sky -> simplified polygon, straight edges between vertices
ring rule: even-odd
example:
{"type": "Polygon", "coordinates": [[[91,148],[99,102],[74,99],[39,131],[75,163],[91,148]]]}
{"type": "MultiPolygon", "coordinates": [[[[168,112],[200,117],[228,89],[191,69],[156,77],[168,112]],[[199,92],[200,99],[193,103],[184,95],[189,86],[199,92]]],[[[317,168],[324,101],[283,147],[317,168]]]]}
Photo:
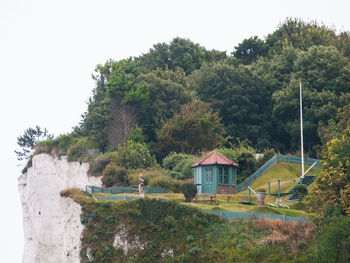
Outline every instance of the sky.
{"type": "Polygon", "coordinates": [[[350,20],[348,14],[350,7],[350,0],[296,0],[292,1],[270,0],[230,1],[220,0],[213,1],[197,0],[177,1],[158,0],[122,1],[112,0],[0,0],[0,118],[1,124],[0,135],[0,176],[1,180],[0,207],[0,261],[8,263],[21,262],[24,244],[21,205],[17,188],[17,178],[20,174],[21,169],[14,153],[18,136],[22,135],[25,129],[38,125],[57,135],[67,133],[81,120],[81,115],[87,108],[87,101],[95,84],[91,77],[97,64],[102,64],[111,58],[117,60],[146,53],[155,44],[161,42],[169,42],[176,37],[188,38],[208,49],[215,49],[231,53],[242,40],[256,35],[263,38],[276,29],[287,17],[300,18],[306,21],[315,20],[340,31],[350,31],[350,20]]]}

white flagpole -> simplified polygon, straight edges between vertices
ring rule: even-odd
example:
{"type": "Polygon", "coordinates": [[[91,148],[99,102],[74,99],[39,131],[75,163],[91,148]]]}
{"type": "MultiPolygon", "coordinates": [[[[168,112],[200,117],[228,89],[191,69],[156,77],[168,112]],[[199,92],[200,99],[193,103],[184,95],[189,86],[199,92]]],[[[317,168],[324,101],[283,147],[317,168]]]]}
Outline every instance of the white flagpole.
{"type": "Polygon", "coordinates": [[[301,137],[301,151],[302,167],[302,174],[301,178],[304,178],[304,157],[303,140],[303,128],[302,111],[302,91],[301,80],[300,82],[300,121],[301,137]]]}

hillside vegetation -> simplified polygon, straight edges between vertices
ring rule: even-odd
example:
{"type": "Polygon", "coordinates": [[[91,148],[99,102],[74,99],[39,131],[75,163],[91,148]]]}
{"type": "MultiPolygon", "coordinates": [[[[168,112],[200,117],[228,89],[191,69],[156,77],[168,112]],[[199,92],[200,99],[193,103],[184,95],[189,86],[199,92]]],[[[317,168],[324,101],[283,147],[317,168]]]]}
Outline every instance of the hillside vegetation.
{"type": "MultiPolygon", "coordinates": [[[[119,203],[97,202],[76,190],[67,191],[62,195],[69,195],[83,206],[82,223],[86,224],[81,255],[83,262],[235,262],[349,262],[350,200],[350,34],[313,22],[306,22],[296,19],[287,19],[263,39],[253,36],[232,47],[232,53],[208,49],[190,40],[176,37],[169,43],[156,43],[146,54],[117,61],[111,59],[102,65],[97,65],[93,77],[96,85],[81,121],[70,133],[54,137],[44,128],[29,129],[17,139],[22,151],[16,151],[19,160],[27,160],[23,173],[32,165],[32,155],[44,152],[58,156],[66,155],[69,161],[90,162],[90,175],[97,176],[102,175],[104,186],[128,186],[137,184],[138,173],[144,173],[145,185],[168,188],[170,202],[163,203],[156,200],[139,200],[119,203]],[[299,84],[303,86],[304,146],[306,155],[322,159],[323,169],[309,189],[310,194],[304,202],[293,204],[295,213],[314,217],[313,225],[303,226],[262,222],[239,222],[231,224],[192,208],[179,204],[181,184],[193,181],[192,164],[213,148],[239,164],[238,179],[239,184],[276,153],[299,154],[300,136],[299,107],[299,84]],[[135,251],[129,258],[112,246],[113,236],[123,228],[137,235],[147,248],[135,251]],[[263,153],[257,160],[256,153],[263,153]],[[87,259],[91,253],[93,260],[87,259]]],[[[268,179],[293,178],[300,172],[291,164],[278,164],[252,184],[252,188],[267,188],[268,179]]],[[[219,196],[216,209],[241,211],[248,208],[236,202],[247,200],[247,191],[236,194],[231,203],[225,203],[225,196],[219,196]]],[[[260,208],[253,207],[253,211],[278,213],[282,211],[266,207],[260,208]]],[[[292,184],[283,182],[282,190],[287,191],[292,184]]],[[[268,197],[266,202],[274,202],[274,197],[268,197]]]]}
{"type": "Polygon", "coordinates": [[[68,190],[60,193],[64,196],[69,196],[82,205],[81,221],[85,226],[82,239],[83,245],[81,252],[82,262],[203,262],[295,262],[296,258],[302,262],[310,262],[310,257],[305,255],[305,249],[310,246],[309,242],[314,234],[314,226],[310,224],[301,226],[295,223],[282,223],[278,221],[237,221],[233,223],[223,220],[216,216],[204,213],[199,210],[181,205],[174,202],[164,202],[152,199],[140,199],[132,201],[108,202],[97,202],[77,190],[68,190]],[[127,255],[119,248],[113,247],[114,238],[116,234],[122,235],[131,244],[137,240],[138,245],[134,247],[130,246],[127,255]]]}

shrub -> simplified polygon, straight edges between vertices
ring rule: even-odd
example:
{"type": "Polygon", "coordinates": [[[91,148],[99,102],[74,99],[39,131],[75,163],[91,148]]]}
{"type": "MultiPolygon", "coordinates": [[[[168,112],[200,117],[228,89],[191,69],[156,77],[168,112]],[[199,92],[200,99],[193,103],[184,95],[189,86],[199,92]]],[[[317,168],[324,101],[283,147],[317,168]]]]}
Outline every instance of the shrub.
{"type": "Polygon", "coordinates": [[[54,154],[56,153],[55,150],[56,142],[53,140],[46,140],[48,141],[44,141],[38,142],[35,148],[34,155],[36,155],[42,153],[54,154]]]}
{"type": "Polygon", "coordinates": [[[142,128],[141,128],[137,126],[132,129],[131,130],[129,134],[129,140],[131,140],[135,142],[142,143],[146,142],[145,141],[145,136],[143,134],[142,128]]]}
{"type": "Polygon", "coordinates": [[[218,152],[222,154],[229,159],[233,161],[238,162],[238,159],[240,155],[239,151],[235,149],[223,148],[220,148],[216,149],[218,152]]]}
{"type": "Polygon", "coordinates": [[[38,143],[35,149],[35,154],[45,153],[61,155],[67,154],[67,151],[70,146],[74,144],[77,140],[77,138],[76,138],[71,135],[67,134],[68,135],[61,135],[57,138],[45,141],[42,141],[38,143]]]}
{"type": "Polygon", "coordinates": [[[266,149],[263,154],[263,156],[258,159],[258,165],[259,167],[263,165],[275,155],[276,153],[274,149],[266,149]]]}
{"type": "Polygon", "coordinates": [[[168,170],[173,170],[179,163],[185,159],[190,158],[188,157],[192,158],[193,156],[188,154],[178,153],[173,152],[171,153],[163,159],[163,167],[168,170]]]}
{"type": "Polygon", "coordinates": [[[130,140],[122,146],[119,144],[117,153],[112,157],[112,162],[120,166],[133,169],[150,167],[155,165],[155,159],[151,156],[149,151],[146,145],[142,143],[138,143],[130,140]]]}
{"type": "Polygon", "coordinates": [[[103,184],[107,187],[111,187],[117,184],[125,184],[127,183],[126,170],[124,167],[119,167],[112,163],[109,163],[103,171],[103,176],[102,180],[103,184]]]}
{"type": "Polygon", "coordinates": [[[76,161],[78,160],[83,161],[87,161],[92,157],[96,156],[98,151],[97,149],[99,145],[95,142],[91,140],[86,137],[82,137],[77,139],[75,143],[69,147],[67,151],[68,157],[67,159],[70,161],[76,161]]]}
{"type": "Polygon", "coordinates": [[[329,263],[344,262],[349,262],[350,241],[350,217],[337,217],[339,218],[334,218],[332,222],[327,225],[323,228],[321,230],[315,239],[314,245],[310,251],[309,257],[311,262],[325,262],[329,263]]]}
{"type": "Polygon", "coordinates": [[[192,164],[198,160],[198,158],[192,155],[189,155],[188,157],[182,160],[174,167],[173,172],[178,173],[177,177],[175,178],[179,179],[182,179],[193,178],[193,169],[191,166],[192,164]]]}
{"type": "Polygon", "coordinates": [[[109,154],[102,154],[95,157],[95,158],[90,161],[89,173],[93,175],[101,175],[106,166],[111,162],[111,155],[109,154]]]}
{"type": "Polygon", "coordinates": [[[300,201],[308,194],[308,190],[306,186],[302,184],[300,184],[296,185],[293,189],[293,192],[297,194],[298,194],[300,201]]]}
{"type": "Polygon", "coordinates": [[[28,160],[26,165],[22,170],[22,174],[26,173],[31,166],[32,168],[32,163],[33,155],[31,155],[28,160]]]}
{"type": "Polygon", "coordinates": [[[253,172],[255,172],[258,167],[258,163],[254,155],[255,153],[250,152],[246,151],[247,152],[242,152],[242,153],[239,157],[238,161],[239,167],[237,182],[238,183],[242,182],[245,178],[249,177],[253,172]]]}
{"type": "Polygon", "coordinates": [[[194,184],[190,183],[185,183],[181,186],[181,190],[185,197],[186,201],[187,202],[191,202],[194,197],[196,196],[197,192],[197,188],[194,184]]]}
{"type": "Polygon", "coordinates": [[[279,220],[272,220],[260,218],[253,221],[253,225],[256,229],[269,234],[269,235],[262,238],[259,243],[263,245],[268,245],[267,244],[276,246],[279,245],[284,245],[296,248],[304,246],[308,243],[313,240],[315,227],[312,223],[309,223],[301,226],[301,225],[293,221],[289,222],[283,222],[279,220]]]}
{"type": "Polygon", "coordinates": [[[180,192],[181,184],[179,181],[167,176],[162,175],[157,177],[151,178],[149,180],[149,186],[154,187],[159,187],[164,188],[171,191],[176,193],[180,192]]]}
{"type": "Polygon", "coordinates": [[[60,152],[60,154],[66,154],[69,147],[76,142],[77,138],[73,137],[73,135],[68,134],[66,135],[61,135],[54,140],[56,143],[60,152]]]}

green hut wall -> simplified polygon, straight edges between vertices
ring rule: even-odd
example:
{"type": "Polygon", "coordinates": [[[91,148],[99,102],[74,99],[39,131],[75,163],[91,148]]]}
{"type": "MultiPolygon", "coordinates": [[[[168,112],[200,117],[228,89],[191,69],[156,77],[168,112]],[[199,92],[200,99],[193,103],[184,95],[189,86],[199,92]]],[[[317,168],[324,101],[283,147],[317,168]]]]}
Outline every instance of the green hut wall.
{"type": "Polygon", "coordinates": [[[198,166],[194,168],[194,182],[197,186],[198,192],[200,193],[223,194],[235,194],[237,185],[237,170],[234,166],[216,165],[207,165],[205,166],[198,166]],[[225,180],[225,173],[225,169],[227,169],[227,180],[225,180]]]}

